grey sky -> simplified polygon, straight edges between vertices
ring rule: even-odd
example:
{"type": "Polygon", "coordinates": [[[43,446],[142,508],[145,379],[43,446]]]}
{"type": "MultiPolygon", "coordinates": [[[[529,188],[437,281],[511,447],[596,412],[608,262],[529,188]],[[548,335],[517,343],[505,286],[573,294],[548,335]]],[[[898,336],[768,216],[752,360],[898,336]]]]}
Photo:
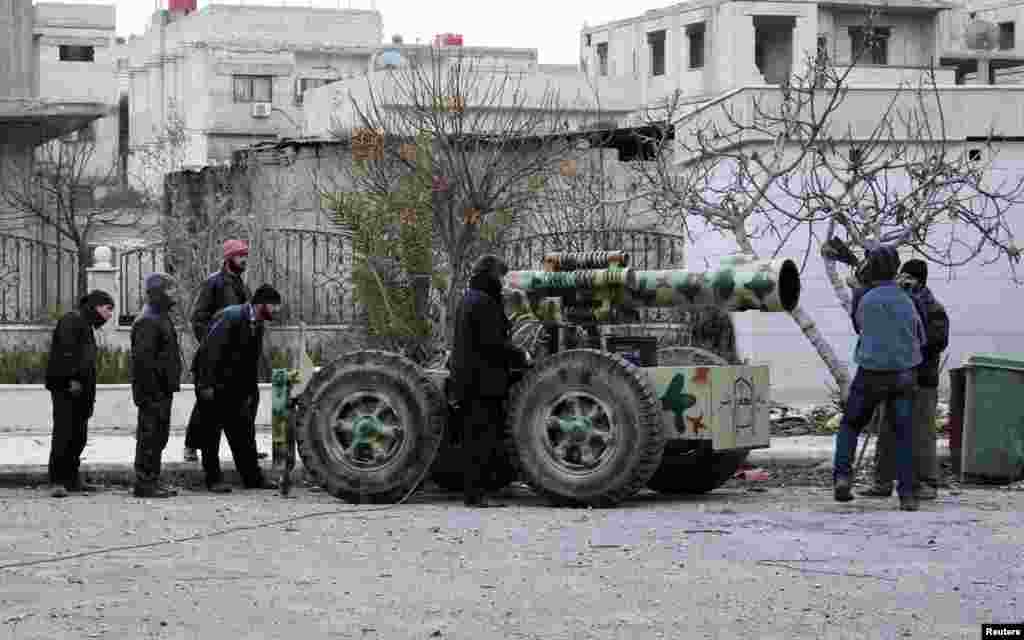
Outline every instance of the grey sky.
{"type": "MultiPolygon", "coordinates": [[[[595,24],[640,14],[646,10],[671,5],[671,0],[640,0],[629,2],[622,0],[517,0],[499,3],[477,0],[376,0],[376,7],[383,15],[385,39],[396,33],[402,34],[407,43],[427,42],[437,33],[450,32],[463,33],[466,45],[538,48],[541,62],[547,64],[574,64],[578,62],[578,43],[579,31],[584,22],[595,24]]],[[[157,5],[155,0],[65,0],[65,2],[92,4],[117,4],[118,35],[141,33],[157,5]]],[[[246,0],[252,4],[335,7],[369,8],[372,0],[253,0],[246,0]]],[[[241,0],[218,0],[224,4],[236,4],[241,0]]],[[[207,0],[200,0],[200,6],[207,4],[207,0]]],[[[166,7],[166,0],[161,0],[161,5],[166,7]]]]}

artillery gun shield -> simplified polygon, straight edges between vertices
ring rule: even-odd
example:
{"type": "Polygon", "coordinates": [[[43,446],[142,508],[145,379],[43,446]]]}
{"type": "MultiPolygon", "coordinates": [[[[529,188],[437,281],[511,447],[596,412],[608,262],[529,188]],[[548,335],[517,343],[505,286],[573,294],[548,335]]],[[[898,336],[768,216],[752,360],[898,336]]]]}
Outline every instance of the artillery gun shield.
{"type": "Polygon", "coordinates": [[[581,349],[557,353],[540,362],[513,391],[510,404],[509,443],[510,455],[524,477],[537,491],[555,503],[574,503],[610,507],[640,490],[659,466],[665,442],[661,419],[661,408],[654,389],[642,370],[616,355],[594,350],[581,349]]]}
{"type": "Polygon", "coordinates": [[[348,354],[325,367],[314,376],[299,404],[302,408],[295,422],[295,434],[302,461],[333,495],[354,503],[388,503],[398,501],[424,478],[438,452],[446,419],[445,402],[439,389],[412,361],[393,353],[367,350],[348,354]]]}

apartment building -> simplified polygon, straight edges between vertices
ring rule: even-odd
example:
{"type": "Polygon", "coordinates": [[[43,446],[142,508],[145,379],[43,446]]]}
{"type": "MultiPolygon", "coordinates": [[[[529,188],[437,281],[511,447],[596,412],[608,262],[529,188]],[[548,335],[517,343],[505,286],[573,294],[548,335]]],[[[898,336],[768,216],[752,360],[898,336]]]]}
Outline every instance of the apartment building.
{"type": "MultiPolygon", "coordinates": [[[[135,152],[156,146],[170,130],[184,133],[184,144],[178,146],[171,166],[160,167],[161,171],[229,162],[233,151],[257,143],[300,135],[305,90],[364,72],[382,42],[382,17],[374,9],[325,9],[267,4],[234,5],[211,3],[199,10],[194,0],[172,0],[168,9],[157,11],[144,34],[132,37],[123,45],[123,70],[126,80],[132,152],[132,174],[142,176],[154,172],[139,163],[147,154],[135,152]]],[[[159,175],[148,178],[159,183],[159,175]]]]}
{"type": "Polygon", "coordinates": [[[111,54],[114,44],[114,6],[61,5],[46,3],[32,4],[31,0],[0,0],[0,147],[22,156],[43,142],[83,130],[90,136],[90,129],[97,120],[112,113],[116,100],[111,54]]]}

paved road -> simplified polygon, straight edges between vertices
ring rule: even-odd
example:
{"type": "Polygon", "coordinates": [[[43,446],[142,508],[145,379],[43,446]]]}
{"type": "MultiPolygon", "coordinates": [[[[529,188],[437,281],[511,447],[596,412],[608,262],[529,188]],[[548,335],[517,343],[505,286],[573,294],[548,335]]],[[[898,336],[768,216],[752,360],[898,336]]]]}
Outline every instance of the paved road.
{"type": "Polygon", "coordinates": [[[671,500],[648,494],[614,510],[551,509],[524,492],[508,496],[508,510],[468,510],[450,496],[424,495],[401,507],[360,513],[322,493],[300,492],[288,501],[271,492],[239,492],[225,497],[191,493],[165,502],[144,502],[120,490],[57,501],[36,490],[0,491],[0,638],[263,638],[450,639],[843,638],[979,638],[981,622],[1024,621],[1023,491],[969,489],[910,514],[894,511],[895,499],[838,505],[820,488],[773,488],[763,492],[723,490],[699,498],[671,500]],[[9,564],[116,546],[155,542],[192,535],[198,539],[17,568],[9,564]],[[339,509],[349,511],[207,537],[212,531],[339,509]]]}

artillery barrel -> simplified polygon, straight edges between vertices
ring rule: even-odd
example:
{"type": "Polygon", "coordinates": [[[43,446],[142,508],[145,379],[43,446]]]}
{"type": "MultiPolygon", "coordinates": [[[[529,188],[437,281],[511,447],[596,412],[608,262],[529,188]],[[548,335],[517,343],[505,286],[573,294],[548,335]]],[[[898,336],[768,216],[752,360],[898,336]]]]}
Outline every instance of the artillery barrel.
{"type": "Polygon", "coordinates": [[[529,297],[562,296],[572,291],[611,295],[622,291],[634,305],[646,307],[716,306],[729,311],[758,310],[764,312],[789,312],[799,303],[801,285],[799,270],[791,259],[755,261],[726,261],[717,269],[705,272],[678,270],[595,269],[565,272],[531,271],[511,271],[506,278],[506,286],[523,291],[529,297]]]}

